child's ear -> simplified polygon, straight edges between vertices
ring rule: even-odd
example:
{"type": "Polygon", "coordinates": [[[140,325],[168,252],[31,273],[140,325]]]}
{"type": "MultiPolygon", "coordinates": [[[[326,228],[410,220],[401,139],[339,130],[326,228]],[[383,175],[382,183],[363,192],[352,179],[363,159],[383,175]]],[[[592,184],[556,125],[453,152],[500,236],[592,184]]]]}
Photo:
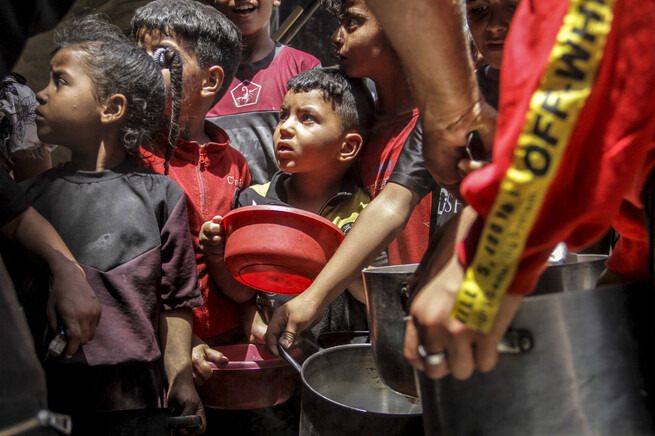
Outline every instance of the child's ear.
{"type": "Polygon", "coordinates": [[[357,133],[347,133],[342,143],[341,149],[339,155],[339,159],[341,162],[345,162],[353,160],[357,157],[361,149],[363,144],[363,140],[361,135],[357,133]]]}
{"type": "Polygon", "coordinates": [[[220,90],[223,83],[224,77],[224,71],[220,66],[214,65],[208,69],[202,84],[201,94],[206,97],[213,96],[220,90]]]}
{"type": "Polygon", "coordinates": [[[104,124],[110,124],[119,121],[124,118],[127,110],[127,101],[126,97],[122,94],[115,94],[109,97],[103,107],[101,115],[101,122],[104,124]]]}

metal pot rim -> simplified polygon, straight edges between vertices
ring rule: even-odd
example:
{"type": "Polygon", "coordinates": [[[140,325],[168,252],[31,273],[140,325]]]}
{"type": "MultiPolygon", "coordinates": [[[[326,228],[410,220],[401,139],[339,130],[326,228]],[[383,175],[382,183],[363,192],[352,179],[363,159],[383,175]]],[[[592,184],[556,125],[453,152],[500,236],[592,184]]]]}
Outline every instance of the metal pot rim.
{"type": "MultiPolygon", "coordinates": [[[[336,406],[363,413],[372,416],[418,416],[423,414],[421,413],[384,413],[366,410],[355,407],[336,401],[315,389],[305,378],[305,372],[306,366],[310,366],[314,360],[322,358],[326,355],[332,353],[341,352],[348,349],[357,349],[372,348],[371,344],[347,344],[335,346],[319,351],[308,358],[301,366],[301,377],[304,387],[310,390],[315,395],[327,402],[336,406]]],[[[416,401],[416,397],[409,396],[392,390],[392,391],[399,396],[405,397],[410,401],[416,401]]]]}

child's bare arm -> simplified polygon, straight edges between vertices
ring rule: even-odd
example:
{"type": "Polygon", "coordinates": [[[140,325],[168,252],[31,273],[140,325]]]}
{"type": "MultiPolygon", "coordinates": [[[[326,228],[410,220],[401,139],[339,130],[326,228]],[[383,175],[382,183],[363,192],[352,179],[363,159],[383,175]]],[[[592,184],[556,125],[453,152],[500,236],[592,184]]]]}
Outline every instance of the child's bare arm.
{"type": "Polygon", "coordinates": [[[197,433],[205,432],[205,419],[204,408],[194,385],[191,357],[192,329],[192,313],[190,309],[176,309],[162,312],[160,316],[160,325],[159,334],[163,348],[164,366],[169,385],[167,396],[169,406],[175,410],[178,415],[200,415],[203,420],[203,426],[197,433]]]}
{"type": "Polygon", "coordinates": [[[257,306],[256,297],[246,302],[239,304],[239,314],[241,323],[246,339],[250,343],[256,343],[265,344],[265,339],[267,327],[267,321],[257,306]]]}
{"type": "Polygon", "coordinates": [[[291,333],[295,337],[308,328],[321,316],[325,308],[332,301],[356,279],[361,278],[361,270],[370,264],[381,251],[401,232],[420,198],[414,191],[395,183],[388,183],[383,190],[362,212],[337,251],[307,290],[279,308],[274,313],[267,332],[267,344],[272,353],[277,354],[276,344],[280,335],[285,332],[286,339],[281,337],[282,342],[288,342],[291,333]]]}
{"type": "Polygon", "coordinates": [[[47,263],[53,278],[52,287],[47,306],[47,316],[51,327],[55,330],[57,326],[57,315],[61,318],[68,335],[68,345],[65,351],[65,356],[70,357],[76,352],[77,348],[93,339],[100,317],[101,310],[100,305],[94,292],[89,285],[84,272],[52,225],[34,209],[30,207],[11,221],[2,226],[1,231],[4,236],[22,245],[29,253],[42,259],[47,263]]]}
{"type": "Polygon", "coordinates": [[[212,220],[203,223],[199,236],[199,244],[201,249],[206,256],[210,275],[221,291],[230,299],[238,303],[242,303],[251,299],[255,294],[255,290],[235,280],[227,270],[224,261],[224,251],[225,244],[224,231],[221,224],[223,218],[220,216],[215,216],[212,220]]]}

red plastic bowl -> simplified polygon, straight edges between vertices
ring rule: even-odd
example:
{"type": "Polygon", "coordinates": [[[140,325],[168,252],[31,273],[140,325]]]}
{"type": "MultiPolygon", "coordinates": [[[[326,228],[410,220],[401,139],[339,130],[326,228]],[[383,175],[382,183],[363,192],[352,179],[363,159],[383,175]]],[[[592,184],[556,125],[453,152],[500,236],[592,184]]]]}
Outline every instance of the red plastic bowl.
{"type": "Polygon", "coordinates": [[[269,292],[285,294],[299,294],[309,286],[334,253],[344,238],[343,232],[330,221],[316,214],[291,207],[262,205],[264,206],[250,206],[232,210],[224,216],[223,223],[226,238],[225,249],[225,260],[226,266],[231,275],[241,282],[253,288],[269,292]]]}
{"type": "MultiPolygon", "coordinates": [[[[218,366],[211,363],[213,371],[211,378],[198,389],[201,399],[206,407],[234,410],[245,410],[266,407],[271,407],[285,402],[292,396],[296,386],[298,374],[283,358],[276,357],[269,352],[264,344],[237,344],[224,346],[213,347],[230,359],[227,364],[218,366]]],[[[302,352],[298,349],[293,349],[291,354],[297,359],[302,359],[302,352]]]]}

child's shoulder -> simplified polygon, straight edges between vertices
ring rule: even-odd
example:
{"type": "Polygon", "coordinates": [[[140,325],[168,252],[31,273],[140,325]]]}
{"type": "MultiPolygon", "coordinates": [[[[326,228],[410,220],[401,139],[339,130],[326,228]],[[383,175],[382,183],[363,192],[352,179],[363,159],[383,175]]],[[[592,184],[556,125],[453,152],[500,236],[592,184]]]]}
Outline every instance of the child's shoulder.
{"type": "Polygon", "coordinates": [[[252,185],[242,191],[240,191],[234,196],[236,197],[232,208],[257,205],[276,205],[289,206],[286,200],[286,192],[284,189],[284,182],[290,175],[279,170],[268,183],[252,185]]]}
{"type": "Polygon", "coordinates": [[[169,200],[175,200],[184,194],[183,190],[175,180],[150,168],[146,168],[135,162],[130,162],[121,166],[121,170],[129,180],[129,184],[137,184],[142,185],[145,190],[155,198],[157,193],[169,200]]]}

